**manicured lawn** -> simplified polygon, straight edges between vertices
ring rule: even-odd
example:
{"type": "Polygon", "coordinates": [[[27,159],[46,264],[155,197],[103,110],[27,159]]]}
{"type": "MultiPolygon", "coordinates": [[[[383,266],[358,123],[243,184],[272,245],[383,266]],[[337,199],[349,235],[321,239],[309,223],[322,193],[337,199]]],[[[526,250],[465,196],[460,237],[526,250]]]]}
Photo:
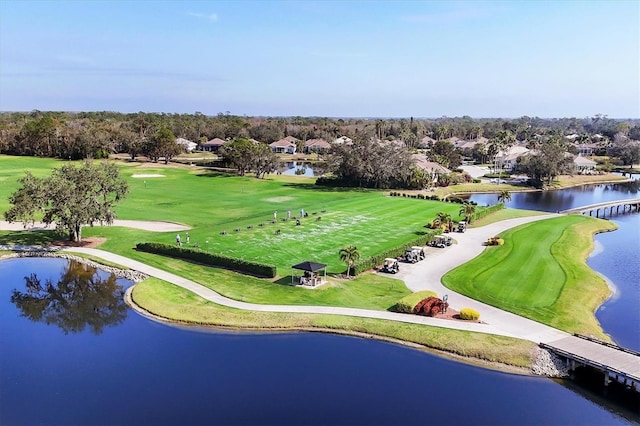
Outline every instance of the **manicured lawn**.
{"type": "Polygon", "coordinates": [[[156,279],[148,279],[134,287],[132,296],[135,302],[146,310],[172,320],[181,322],[262,330],[329,329],[337,332],[364,333],[415,343],[463,356],[522,367],[529,367],[532,361],[531,356],[535,343],[522,340],[478,333],[378,320],[331,315],[275,313],[246,311],[224,307],[207,301],[184,289],[156,279]]]}
{"type": "Polygon", "coordinates": [[[587,266],[585,261],[593,246],[592,234],[600,230],[614,229],[615,225],[605,221],[578,215],[572,215],[523,225],[501,234],[505,241],[504,246],[488,248],[478,257],[446,274],[442,281],[447,287],[473,298],[566,331],[597,335],[602,338],[606,338],[593,314],[594,310],[608,297],[609,291],[603,279],[587,266]]]}
{"type": "Polygon", "coordinates": [[[473,222],[470,226],[473,227],[479,227],[505,220],[523,217],[537,216],[547,214],[546,212],[508,208],[504,208],[488,215],[480,219],[473,222]]]}
{"type": "MultiPolygon", "coordinates": [[[[178,167],[121,162],[121,175],[129,182],[130,192],[126,200],[117,207],[117,214],[119,219],[153,220],[178,222],[194,227],[190,232],[191,244],[197,243],[201,249],[239,258],[277,265],[280,276],[291,275],[290,266],[306,259],[328,264],[329,273],[343,272],[347,267],[339,261],[338,250],[346,245],[356,245],[364,257],[374,255],[413,239],[426,230],[422,226],[432,220],[439,211],[445,211],[458,218],[459,206],[454,204],[387,196],[381,191],[317,187],[313,179],[296,176],[275,176],[260,180],[250,177],[236,177],[186,166],[178,167]],[[298,216],[302,207],[310,216],[302,219],[299,227],[294,220],[272,224],[274,210],[278,212],[278,220],[284,218],[290,209],[292,217],[298,216]],[[163,177],[133,177],[140,174],[150,175],[157,174],[163,177]]],[[[139,242],[162,242],[174,244],[176,233],[154,233],[115,227],[84,227],[83,236],[103,236],[109,239],[101,248],[138,259],[133,247],[139,242]]],[[[29,168],[39,175],[46,175],[51,167],[60,162],[33,158],[0,156],[0,165],[6,184],[0,190],[0,212],[10,207],[5,198],[18,187],[17,181],[23,174],[23,169],[29,168]]]]}

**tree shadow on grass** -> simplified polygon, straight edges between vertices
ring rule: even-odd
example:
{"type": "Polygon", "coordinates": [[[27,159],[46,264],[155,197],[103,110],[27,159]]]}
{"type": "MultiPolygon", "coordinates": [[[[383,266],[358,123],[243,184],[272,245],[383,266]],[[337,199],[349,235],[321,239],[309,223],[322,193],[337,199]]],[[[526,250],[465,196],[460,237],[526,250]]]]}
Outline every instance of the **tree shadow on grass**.
{"type": "Polygon", "coordinates": [[[376,192],[381,190],[374,190],[376,189],[353,187],[335,187],[329,186],[317,185],[313,183],[293,182],[288,182],[282,186],[287,187],[304,190],[309,190],[317,192],[376,192]]]}
{"type": "Polygon", "coordinates": [[[239,176],[233,171],[214,170],[208,169],[209,170],[204,170],[196,174],[197,177],[203,177],[214,178],[218,177],[225,178],[231,177],[235,177],[239,176]]]}
{"type": "Polygon", "coordinates": [[[58,241],[67,237],[54,230],[24,230],[22,231],[16,231],[0,232],[0,245],[47,245],[55,241],[58,241]]]}

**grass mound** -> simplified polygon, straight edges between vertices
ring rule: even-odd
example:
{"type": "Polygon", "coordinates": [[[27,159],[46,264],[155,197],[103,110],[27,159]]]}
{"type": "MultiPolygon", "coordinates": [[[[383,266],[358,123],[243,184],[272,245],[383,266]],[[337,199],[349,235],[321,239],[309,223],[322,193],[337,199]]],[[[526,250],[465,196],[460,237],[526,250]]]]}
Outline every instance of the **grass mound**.
{"type": "Polygon", "coordinates": [[[396,303],[394,307],[394,311],[404,313],[413,313],[415,306],[421,301],[429,297],[438,297],[436,292],[426,290],[409,294],[401,299],[396,303]]]}

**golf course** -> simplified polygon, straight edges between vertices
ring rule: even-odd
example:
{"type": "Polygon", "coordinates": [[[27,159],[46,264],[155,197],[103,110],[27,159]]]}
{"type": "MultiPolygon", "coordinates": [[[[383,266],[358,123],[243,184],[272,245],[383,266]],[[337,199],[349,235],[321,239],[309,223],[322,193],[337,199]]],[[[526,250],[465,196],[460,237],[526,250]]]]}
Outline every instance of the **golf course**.
{"type": "MultiPolygon", "coordinates": [[[[371,257],[414,240],[425,233],[425,225],[440,212],[449,213],[454,220],[461,220],[459,204],[404,197],[390,197],[383,191],[352,188],[328,188],[315,185],[314,178],[295,176],[242,177],[202,168],[118,161],[121,176],[129,183],[129,195],[115,208],[118,219],[174,222],[189,226],[189,243],[181,232],[186,247],[245,260],[276,265],[278,277],[270,280],[134,250],[137,243],[146,242],[175,244],[176,232],[154,232],[115,226],[84,227],[83,238],[100,239],[99,248],[187,278],[230,299],[258,304],[334,306],[390,311],[397,301],[411,292],[402,280],[365,272],[351,280],[340,276],[347,268],[338,255],[341,248],[350,245],[358,247],[361,258],[371,257]],[[293,265],[307,260],[327,264],[328,283],[313,290],[290,286],[293,265]],[[301,208],[309,215],[299,218],[301,208]]],[[[592,234],[613,227],[609,222],[578,216],[568,216],[520,226],[502,234],[504,246],[487,248],[480,257],[448,273],[442,281],[448,288],[488,304],[569,332],[577,331],[606,339],[592,312],[609,295],[606,283],[586,265],[585,260],[592,247],[592,234]]],[[[294,314],[243,311],[213,304],[188,291],[161,280],[151,278],[133,287],[132,300],[145,310],[161,317],[180,322],[257,329],[317,329],[366,334],[401,341],[414,343],[464,356],[518,366],[529,366],[533,342],[506,337],[379,320],[328,315],[294,314]]],[[[18,181],[27,169],[37,176],[45,176],[65,162],[48,159],[0,156],[0,213],[10,208],[8,198],[19,186],[18,181]]],[[[0,231],[0,245],[46,244],[64,239],[63,235],[51,230],[39,231],[0,231]]],[[[526,212],[509,210],[493,213],[503,219],[525,216],[526,212]]],[[[489,216],[482,220],[491,223],[489,216]]]]}

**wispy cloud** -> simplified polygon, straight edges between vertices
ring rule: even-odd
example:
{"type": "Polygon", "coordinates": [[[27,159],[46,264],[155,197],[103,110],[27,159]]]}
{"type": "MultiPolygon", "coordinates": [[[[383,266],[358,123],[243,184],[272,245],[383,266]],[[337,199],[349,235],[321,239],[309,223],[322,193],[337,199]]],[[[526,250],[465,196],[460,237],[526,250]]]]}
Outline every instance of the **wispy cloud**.
{"type": "Polygon", "coordinates": [[[217,22],[218,19],[218,15],[214,13],[208,14],[192,12],[187,12],[187,15],[193,17],[200,19],[206,20],[212,22],[217,22]]]}

